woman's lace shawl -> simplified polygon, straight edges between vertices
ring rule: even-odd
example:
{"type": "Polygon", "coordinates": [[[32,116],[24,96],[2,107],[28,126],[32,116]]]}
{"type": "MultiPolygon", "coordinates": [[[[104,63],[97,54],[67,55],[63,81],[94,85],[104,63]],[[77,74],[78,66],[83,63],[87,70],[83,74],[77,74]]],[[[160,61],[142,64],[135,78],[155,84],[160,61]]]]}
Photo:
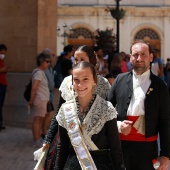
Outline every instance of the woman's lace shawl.
{"type": "MultiPolygon", "coordinates": [[[[85,118],[83,122],[83,124],[87,133],[90,136],[88,137],[92,137],[92,135],[97,134],[100,132],[107,121],[112,120],[112,119],[117,117],[117,113],[115,109],[110,102],[105,100],[98,95],[97,95],[95,100],[88,113],[85,118]]],[[[66,130],[66,127],[63,110],[62,107],[61,107],[56,118],[60,126],[64,127],[66,130]]]]}
{"type": "MultiPolygon", "coordinates": [[[[61,95],[64,100],[67,101],[72,100],[74,98],[74,94],[72,84],[72,77],[71,75],[67,77],[63,80],[63,81],[59,89],[61,91],[61,95]]],[[[97,86],[95,88],[95,94],[97,94],[101,97],[105,99],[106,99],[107,94],[111,86],[110,85],[107,79],[101,76],[101,75],[97,75],[98,79],[97,86]]]]}

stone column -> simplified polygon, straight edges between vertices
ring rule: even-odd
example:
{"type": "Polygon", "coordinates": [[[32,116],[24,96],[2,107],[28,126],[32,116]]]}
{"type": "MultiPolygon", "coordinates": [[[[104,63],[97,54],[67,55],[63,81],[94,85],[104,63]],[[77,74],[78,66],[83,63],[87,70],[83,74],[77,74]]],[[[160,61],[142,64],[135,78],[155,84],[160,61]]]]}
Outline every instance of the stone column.
{"type": "Polygon", "coordinates": [[[56,53],[56,38],[57,16],[57,0],[29,0],[25,1],[21,0],[2,0],[0,7],[0,30],[1,28],[0,35],[0,43],[4,43],[8,47],[8,51],[5,63],[9,66],[11,66],[11,72],[31,72],[35,65],[35,56],[45,48],[47,47],[52,48],[56,53]]]}
{"type": "Polygon", "coordinates": [[[164,33],[163,48],[161,49],[165,49],[164,50],[162,55],[164,56],[162,56],[164,60],[164,64],[165,63],[167,62],[167,58],[170,58],[169,47],[169,43],[167,42],[170,42],[170,30],[169,32],[170,24],[170,20],[169,16],[164,16],[164,28],[163,33],[164,33]]]}
{"type": "Polygon", "coordinates": [[[5,60],[5,65],[11,67],[11,72],[7,74],[8,85],[4,108],[3,112],[4,117],[5,125],[8,125],[24,127],[31,127],[33,115],[28,115],[27,107],[27,103],[24,98],[23,95],[25,88],[25,86],[29,81],[31,74],[30,74],[36,65],[35,57],[45,48],[51,48],[56,54],[56,39],[57,17],[57,0],[26,0],[28,1],[20,0],[2,0],[0,6],[0,42],[6,45],[8,49],[7,54],[5,60]]]}

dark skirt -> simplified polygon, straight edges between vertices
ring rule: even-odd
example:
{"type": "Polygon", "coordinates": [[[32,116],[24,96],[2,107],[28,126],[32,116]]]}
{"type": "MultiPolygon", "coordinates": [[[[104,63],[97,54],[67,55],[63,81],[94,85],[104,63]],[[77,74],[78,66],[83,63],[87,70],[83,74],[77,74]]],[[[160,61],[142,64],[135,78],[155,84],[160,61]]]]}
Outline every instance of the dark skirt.
{"type": "Polygon", "coordinates": [[[57,133],[54,138],[52,144],[51,144],[48,152],[46,158],[44,166],[44,170],[54,170],[56,169],[55,164],[57,153],[57,148],[58,140],[59,136],[58,138],[58,133],[57,133]]]}
{"type": "MultiPolygon", "coordinates": [[[[112,161],[109,150],[100,150],[98,151],[90,151],[90,153],[92,157],[97,168],[97,170],[114,170],[112,161]]],[[[80,166],[79,162],[76,155],[75,156],[75,152],[71,152],[73,153],[70,153],[66,162],[65,166],[63,170],[82,170],[80,166]]]]}

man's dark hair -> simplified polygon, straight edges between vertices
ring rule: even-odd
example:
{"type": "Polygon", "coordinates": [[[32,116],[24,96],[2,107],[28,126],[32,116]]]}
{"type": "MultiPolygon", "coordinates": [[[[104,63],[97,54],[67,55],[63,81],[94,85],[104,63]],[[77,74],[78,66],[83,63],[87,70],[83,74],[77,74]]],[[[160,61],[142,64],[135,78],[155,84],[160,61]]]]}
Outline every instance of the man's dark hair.
{"type": "Polygon", "coordinates": [[[63,51],[68,53],[69,52],[73,51],[73,45],[68,45],[64,47],[63,51]]]}
{"type": "Polygon", "coordinates": [[[0,51],[3,50],[7,51],[7,49],[6,45],[2,44],[0,44],[0,51]]]}
{"type": "Polygon", "coordinates": [[[93,49],[96,53],[97,52],[101,49],[99,46],[94,46],[93,49]]]}

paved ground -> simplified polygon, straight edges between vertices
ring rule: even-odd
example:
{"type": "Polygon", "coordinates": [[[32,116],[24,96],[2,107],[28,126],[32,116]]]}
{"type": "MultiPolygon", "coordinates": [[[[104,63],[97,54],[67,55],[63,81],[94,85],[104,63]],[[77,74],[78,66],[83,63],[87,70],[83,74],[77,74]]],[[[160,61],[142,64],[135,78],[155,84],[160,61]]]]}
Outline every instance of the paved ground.
{"type": "Polygon", "coordinates": [[[32,134],[30,129],[17,128],[11,127],[7,127],[6,130],[2,130],[0,133],[0,170],[33,170],[34,167],[36,163],[33,159],[33,152],[37,149],[33,147],[32,146],[32,134]]]}
{"type": "MultiPolygon", "coordinates": [[[[34,166],[35,168],[36,163],[33,159],[33,153],[37,148],[32,147],[32,134],[30,129],[19,128],[13,127],[7,127],[6,130],[2,130],[0,133],[0,170],[33,170],[34,166]]],[[[169,169],[170,170],[170,166],[169,169]]]]}
{"type": "MultiPolygon", "coordinates": [[[[32,147],[32,134],[31,129],[22,128],[10,127],[8,126],[5,130],[1,130],[0,133],[0,170],[33,170],[34,166],[35,168],[36,163],[33,159],[33,152],[39,148],[36,148],[32,147]]],[[[55,109],[56,111],[57,107],[59,101],[59,97],[60,95],[58,90],[56,88],[54,91],[54,102],[55,109]]],[[[24,117],[20,117],[21,119],[24,117]]]]}

